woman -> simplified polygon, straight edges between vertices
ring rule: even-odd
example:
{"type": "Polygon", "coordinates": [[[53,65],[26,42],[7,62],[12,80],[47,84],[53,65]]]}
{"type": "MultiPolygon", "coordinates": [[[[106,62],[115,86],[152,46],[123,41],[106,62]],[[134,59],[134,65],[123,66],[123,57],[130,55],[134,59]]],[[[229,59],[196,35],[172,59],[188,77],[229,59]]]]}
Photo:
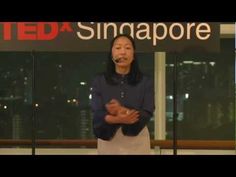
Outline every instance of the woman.
{"type": "Polygon", "coordinates": [[[112,40],[106,73],[96,76],[93,82],[92,89],[92,109],[94,114],[93,125],[95,135],[98,139],[98,154],[150,154],[150,141],[149,132],[147,128],[147,124],[153,115],[154,107],[154,94],[153,83],[151,79],[144,75],[142,73],[139,68],[137,59],[135,56],[135,44],[133,38],[128,35],[122,34],[117,36],[112,40]]]}

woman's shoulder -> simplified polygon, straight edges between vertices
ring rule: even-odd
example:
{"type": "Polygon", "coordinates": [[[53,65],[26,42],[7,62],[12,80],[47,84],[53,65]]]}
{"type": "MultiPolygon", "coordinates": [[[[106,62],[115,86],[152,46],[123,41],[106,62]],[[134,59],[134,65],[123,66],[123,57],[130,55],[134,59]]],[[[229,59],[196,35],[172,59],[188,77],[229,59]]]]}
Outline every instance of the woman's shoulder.
{"type": "Polygon", "coordinates": [[[97,80],[104,79],[104,73],[97,73],[94,78],[94,80],[97,80]]]}
{"type": "Polygon", "coordinates": [[[144,81],[147,82],[145,81],[152,82],[153,80],[153,76],[152,76],[149,74],[144,73],[142,77],[143,77],[143,81],[144,81]]]}
{"type": "Polygon", "coordinates": [[[92,81],[93,84],[97,84],[102,83],[105,81],[104,73],[97,73],[94,77],[92,81]]]}
{"type": "Polygon", "coordinates": [[[141,80],[141,85],[142,85],[146,88],[148,88],[153,87],[154,83],[154,80],[152,76],[148,74],[143,74],[142,81],[141,80]]]}

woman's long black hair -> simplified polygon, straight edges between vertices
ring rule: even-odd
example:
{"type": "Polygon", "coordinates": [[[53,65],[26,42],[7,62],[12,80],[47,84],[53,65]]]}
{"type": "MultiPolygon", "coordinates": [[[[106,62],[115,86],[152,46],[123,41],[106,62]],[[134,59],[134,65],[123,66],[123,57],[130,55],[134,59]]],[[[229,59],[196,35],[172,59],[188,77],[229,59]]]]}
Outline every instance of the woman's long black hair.
{"type": "Polygon", "coordinates": [[[136,49],[134,40],[130,35],[124,34],[119,34],[111,41],[110,50],[107,62],[107,66],[106,71],[104,75],[107,82],[112,85],[117,85],[116,79],[114,78],[117,74],[115,70],[115,65],[112,59],[112,48],[114,44],[115,40],[121,37],[125,37],[129,39],[131,42],[134,49],[134,59],[131,64],[130,72],[128,74],[127,81],[128,79],[128,84],[133,85],[134,85],[138,84],[141,80],[143,76],[143,75],[139,67],[138,61],[136,57],[135,49],[135,47],[136,49]]]}

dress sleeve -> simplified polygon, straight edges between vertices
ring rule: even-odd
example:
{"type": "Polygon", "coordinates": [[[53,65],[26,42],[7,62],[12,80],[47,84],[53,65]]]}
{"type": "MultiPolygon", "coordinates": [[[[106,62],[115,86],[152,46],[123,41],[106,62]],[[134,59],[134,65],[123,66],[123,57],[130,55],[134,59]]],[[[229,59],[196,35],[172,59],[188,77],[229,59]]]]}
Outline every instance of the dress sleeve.
{"type": "Polygon", "coordinates": [[[154,109],[155,109],[154,102],[154,86],[153,81],[152,79],[148,79],[145,83],[144,81],[145,86],[143,103],[141,108],[138,110],[136,110],[140,112],[139,120],[135,123],[130,125],[123,125],[122,127],[122,131],[125,135],[130,136],[135,136],[139,134],[141,130],[145,127],[150,120],[153,115],[154,109]]]}
{"type": "Polygon", "coordinates": [[[118,127],[117,125],[108,124],[105,120],[105,117],[108,113],[105,108],[105,106],[102,99],[102,92],[100,82],[99,83],[100,78],[98,77],[96,77],[93,82],[92,85],[91,96],[92,94],[91,105],[91,106],[93,114],[93,130],[96,137],[104,140],[108,140],[112,138],[114,135],[118,127]]]}

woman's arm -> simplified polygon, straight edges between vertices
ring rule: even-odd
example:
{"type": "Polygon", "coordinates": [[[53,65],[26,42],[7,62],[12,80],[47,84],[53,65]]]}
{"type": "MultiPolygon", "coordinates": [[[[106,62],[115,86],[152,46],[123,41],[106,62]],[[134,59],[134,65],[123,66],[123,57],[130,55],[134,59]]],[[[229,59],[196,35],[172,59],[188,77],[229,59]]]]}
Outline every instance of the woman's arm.
{"type": "Polygon", "coordinates": [[[106,115],[105,120],[110,124],[133,124],[139,120],[139,112],[135,110],[129,110],[124,108],[122,109],[115,115],[106,115]]]}
{"type": "Polygon", "coordinates": [[[105,106],[103,102],[101,88],[99,80],[101,79],[100,77],[96,77],[93,82],[92,85],[92,92],[91,90],[92,97],[91,102],[91,106],[93,113],[93,128],[95,136],[102,139],[107,140],[111,139],[114,135],[116,131],[119,127],[119,125],[115,124],[109,124],[105,119],[105,118],[108,113],[105,108],[105,106]]]}
{"type": "Polygon", "coordinates": [[[128,125],[124,125],[122,126],[122,130],[125,135],[132,136],[136,136],[147,124],[150,120],[153,115],[154,109],[154,87],[153,82],[151,79],[147,79],[145,83],[144,82],[145,87],[143,101],[142,107],[138,110],[135,110],[139,112],[139,114],[138,121],[132,124],[128,125]]]}
{"type": "Polygon", "coordinates": [[[139,113],[139,112],[135,110],[131,110],[121,105],[119,101],[115,99],[113,99],[108,103],[107,103],[105,107],[109,114],[108,113],[105,117],[105,121],[110,124],[132,124],[138,121],[139,113]]]}

